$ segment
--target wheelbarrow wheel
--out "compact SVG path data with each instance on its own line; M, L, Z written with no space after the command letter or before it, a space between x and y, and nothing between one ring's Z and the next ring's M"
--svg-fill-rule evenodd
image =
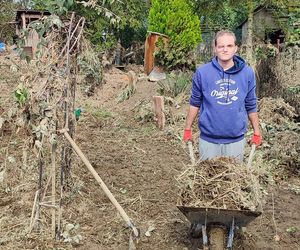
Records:
M226 233L227 235L226 228L224 227L212 227L209 231L209 242L210 250L224 250L226 247Z

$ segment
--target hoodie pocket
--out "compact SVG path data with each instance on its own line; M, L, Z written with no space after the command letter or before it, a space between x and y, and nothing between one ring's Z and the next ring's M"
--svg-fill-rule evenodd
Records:
M247 116L245 111L234 108L230 108L226 109L220 109L209 112L205 109L200 115L199 122L201 133L205 134L213 138L235 138L241 136L246 132L247 120Z

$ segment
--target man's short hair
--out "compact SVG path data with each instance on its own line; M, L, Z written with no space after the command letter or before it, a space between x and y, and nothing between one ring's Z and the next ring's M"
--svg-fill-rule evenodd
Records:
M236 37L234 33L235 32L233 32L229 30L220 30L222 31L218 31L215 36L214 40L214 44L216 47L217 43L217 39L222 36L225 35L229 35L233 37L234 38L234 42L236 45Z

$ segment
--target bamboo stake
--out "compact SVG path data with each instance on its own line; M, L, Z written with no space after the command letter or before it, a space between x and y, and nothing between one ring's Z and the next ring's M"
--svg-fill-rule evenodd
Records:
M45 188L43 193L41 201L44 201L45 197L46 197L47 191L51 181L51 177L53 176L49 175Z
M57 236L59 239L61 232L61 227L62 209L63 193L64 179L64 175L65 161L64 163L65 155L65 148L64 146L61 152L61 156L62 162L61 160L60 177L60 198L58 212L58 219L57 232L58 232Z
M81 31L80 29L78 36L76 37L74 42L69 50L68 54L69 53L70 53L77 43L79 44L78 41L80 40L83 30L85 23L85 19L83 19L81 27Z
M56 146L55 136L57 135L53 135L51 158L52 168L51 167L52 192L52 203L51 205L53 206L52 211L52 227L51 229L52 233L52 237L55 238L56 234L56 209L55 205L56 201L56 163Z
M59 239L61 232L61 226L62 210L62 202L63 192L63 188L61 184L60 191L60 199L58 207L58 218L57 222L58 220L57 224L58 222L57 227L57 239Z
M39 222L40 207L39 203L37 201L39 198L40 194L40 190L38 190L37 193L37 198L35 202L36 206L36 209L34 217L31 224L31 228L30 226L28 234L29 233L30 233L34 227L35 224L38 220ZM37 224L38 226L40 225L38 224Z
M38 195L39 197L39 191L41 190L37 190L35 194L34 202L33 204L31 216L29 228L28 233L30 233L34 225L34 215L36 210Z
M70 56L69 54L70 50L71 34L72 27L74 16L75 18L75 12L72 12L69 28L67 42L67 77L69 78L70 73L70 69L69 65L70 61Z
M88 160L70 136L68 132L65 129L61 130L61 131L69 142L75 151L82 160L88 169L89 170L100 185L102 189L107 196L116 208L129 227L133 230L135 237L138 237L139 235L137 228L135 227L128 216L124 210L118 202L102 180L96 171L92 166Z
M37 199L40 203L41 199L42 181L43 173L43 166L44 162L42 160L43 155L41 150L40 148L39 155L39 186L38 190L39 190ZM36 213L33 222L32 227L33 229L34 224L39 221L40 213L40 206L38 205L36 209ZM37 223L37 224L37 228L39 231L40 227L39 223ZM44 137L43 136L41 141L43 142Z
M85 20L82 16L82 18L80 18L73 31L70 37L71 40L73 38L76 31L79 26L79 25L81 22L82 20L84 24ZM59 56L57 57L59 58L61 57L67 48L68 44L65 44L65 45L62 50ZM83 26L82 24L81 28ZM68 52L69 54L69 51Z

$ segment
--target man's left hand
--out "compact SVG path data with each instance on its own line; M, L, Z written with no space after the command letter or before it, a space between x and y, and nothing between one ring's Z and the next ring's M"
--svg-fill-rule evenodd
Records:
M254 134L250 142L251 144L255 144L256 146L260 146L262 143L262 136L259 134Z

